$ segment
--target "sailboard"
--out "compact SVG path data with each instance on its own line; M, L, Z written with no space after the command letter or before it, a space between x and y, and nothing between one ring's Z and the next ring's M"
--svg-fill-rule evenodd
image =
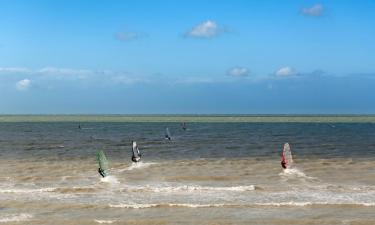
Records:
M137 143L134 140L132 143L132 153L133 151L132 160L134 162L139 162L141 159L141 154L138 147Z
M167 126L165 133L165 139L171 140L171 135L168 127Z
M284 162L286 168L290 168L293 164L293 159L291 149L289 143L285 143L284 146L282 156L282 162Z
M103 151L101 149L99 152L98 150L97 156L97 160L99 164L99 171L100 175L103 175L101 176L106 177L108 174L109 166L108 161Z
M184 121L181 125L182 129L185 131L187 128L186 123Z

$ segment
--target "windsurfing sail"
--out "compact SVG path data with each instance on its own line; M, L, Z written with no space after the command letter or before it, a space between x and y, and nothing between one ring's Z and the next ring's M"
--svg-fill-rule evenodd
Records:
M184 121L181 125L182 129L185 130L187 129L186 123Z
M141 158L141 154L139 150L136 142L134 140L132 143L132 152L133 150L132 161L135 162L139 162Z
M108 165L108 161L103 151L101 149L97 154L97 160L99 164L99 172L103 177L107 176L109 167Z
M171 140L171 136L168 126L166 129L165 138L169 140Z
M285 143L284 146L282 156L282 162L284 162L286 167L286 168L290 168L293 164L293 159L290 146L289 143Z

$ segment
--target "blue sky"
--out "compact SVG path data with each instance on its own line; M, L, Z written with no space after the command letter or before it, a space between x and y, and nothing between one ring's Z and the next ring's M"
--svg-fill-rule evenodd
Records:
M0 113L190 113L375 113L375 1L292 1L169 1L116 1L112 0L60 1L16 1L0 1Z

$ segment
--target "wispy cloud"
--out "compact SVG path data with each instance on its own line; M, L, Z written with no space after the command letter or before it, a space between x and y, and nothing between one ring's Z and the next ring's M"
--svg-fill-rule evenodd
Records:
M16 89L20 91L24 91L28 90L31 86L31 80L28 79L24 79L19 81L16 83Z
M218 25L215 21L209 20L206 21L201 23L192 28L191 30L186 33L186 36L189 37L196 38L200 38L207 39L216 37L220 35L221 34L226 32L226 28L225 30L223 26Z
M124 32L120 32L116 34L116 39L119 39L117 40L125 42L137 40L143 38L145 38L147 35L143 33L137 32L126 31Z
M0 67L0 77L13 80L27 76L30 78L21 80L16 83L16 88L19 90L26 90L31 86L31 82L45 87L50 86L50 84L60 85L64 82L73 82L78 85L80 84L89 85L127 85L139 83L147 83L155 81L157 79L152 79L148 76L140 74L135 75L130 73L121 71L101 70L78 69L51 67L45 67L38 69L19 67Z
M302 12L303 15L314 17L318 17L323 15L324 13L324 9L323 5L319 4L315 4L317 5L314 5L310 7L303 8L301 12Z
M274 73L276 75L274 76L281 77L288 77L297 75L297 71L294 69L288 66L284 67L283 67L279 69Z
M310 72L300 72L289 66L285 66L270 74L258 75L253 73L249 77L250 72L248 68L238 66L232 68L227 71L227 76L188 75L178 76L174 75L146 74L135 73L121 71L101 70L78 69L51 67L46 67L38 69L34 69L22 67L0 67L0 84L4 85L8 85L20 91L24 91L28 90L33 86L44 89L60 88L67 87L87 88L92 87L117 87L135 85L185 85L213 84L236 83L248 83L281 82L287 78L310 79L318 79L330 77L337 77L332 74L326 74L321 70L317 70ZM236 77L242 79L232 79L229 77ZM273 87L266 87L270 89Z
M248 69L244 67L234 67L230 69L229 69L227 73L229 76L238 77L243 77L248 76L250 72L249 69Z
M68 78L84 79L93 74L94 72L90 70L80 69L61 68L51 67L45 67L34 71L36 72L35 73L43 75L52 76L56 78L61 78L59 79Z
M148 83L153 82L149 79L144 77L137 77L126 75L116 75L111 77L111 81L116 84L124 84L129 85L139 83Z
M0 67L0 73L26 73L31 72L30 69L22 67Z
M56 77L66 77L70 76L71 77L73 76L82 78L83 76L87 76L94 73L94 72L90 70L78 69L64 68L50 67L46 67L38 69L27 68L23 67L0 67L0 74L16 74L23 75L27 74L34 75L48 75Z

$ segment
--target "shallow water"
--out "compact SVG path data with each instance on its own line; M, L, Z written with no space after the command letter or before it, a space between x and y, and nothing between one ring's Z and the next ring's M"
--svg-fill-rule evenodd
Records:
M55 224L285 224L375 224L375 124L255 123L188 123L188 131L183 131L178 123L81 123L81 130L76 123L0 123L0 223ZM95 155L98 149L104 150L110 162L110 177L102 178L98 175ZM284 142L290 142L294 155L295 167L287 170L281 170L280 155ZM143 155L142 162L137 164L131 162L131 140L136 140ZM171 130L172 142L163 139L166 126Z

